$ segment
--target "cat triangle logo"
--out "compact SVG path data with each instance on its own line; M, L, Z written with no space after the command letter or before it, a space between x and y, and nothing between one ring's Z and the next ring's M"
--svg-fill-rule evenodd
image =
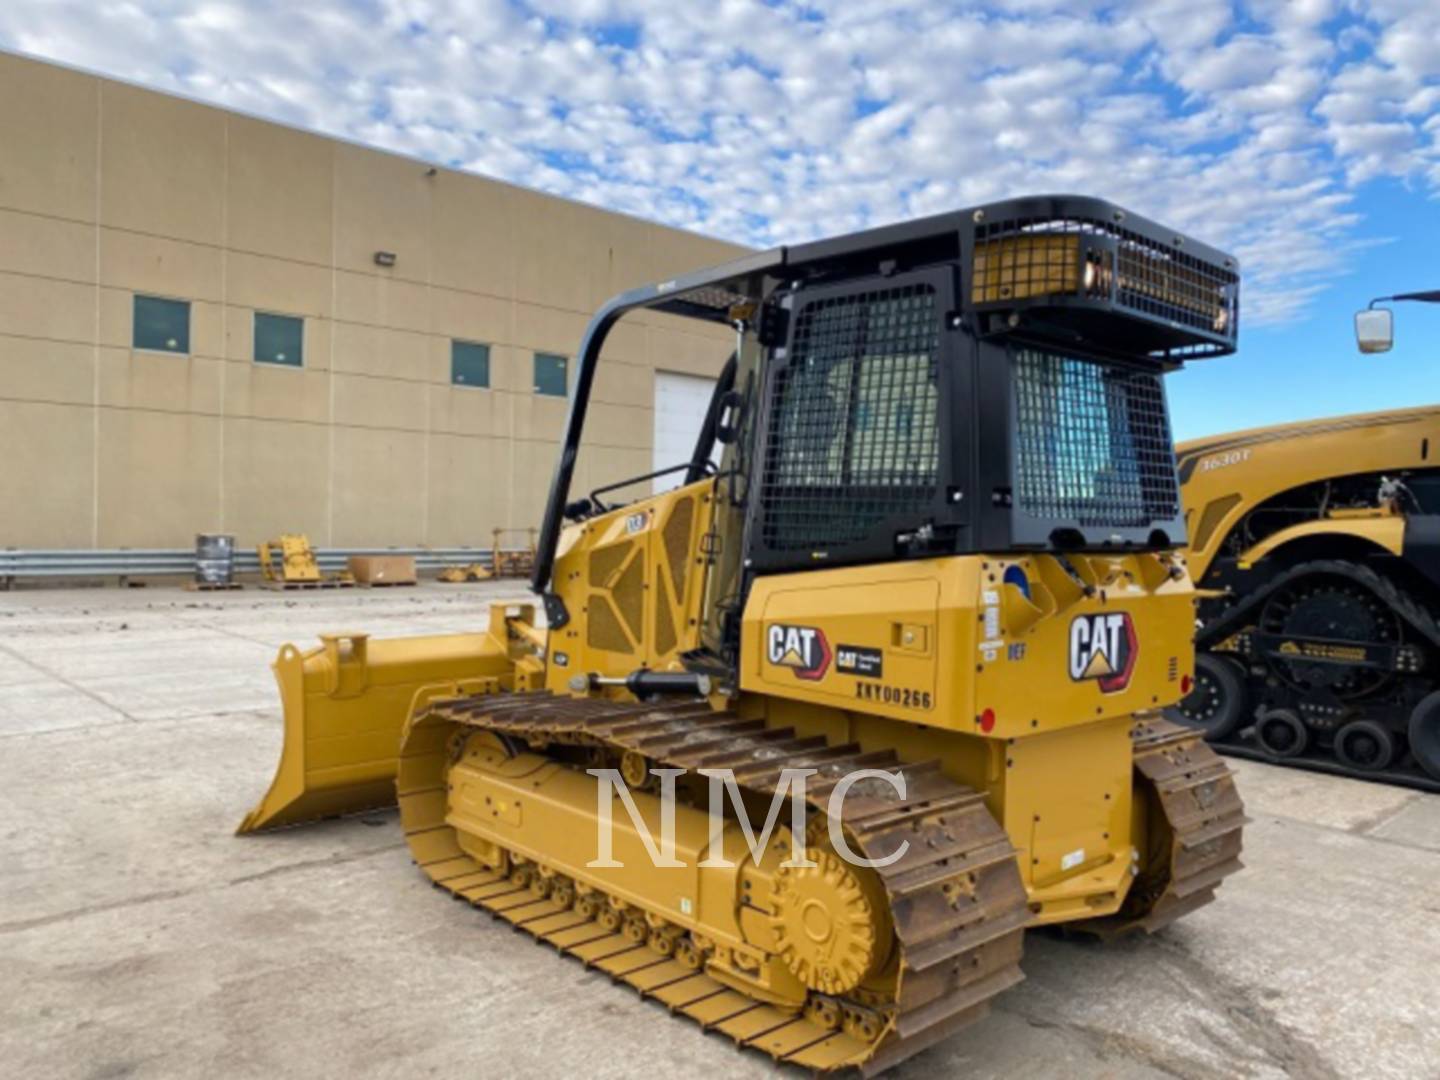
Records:
M831 663L832 653L824 632L817 628L772 623L767 629L767 658L771 664L790 668L797 678L815 682L823 678Z
M1139 652L1138 640L1131 617L1127 612L1110 612L1077 616L1070 626L1069 674L1073 681L1097 680L1101 692L1112 693L1124 690L1129 684Z
M1113 669L1103 653L1097 652L1092 655L1086 667L1083 677L1087 679L1099 678L1113 673Z

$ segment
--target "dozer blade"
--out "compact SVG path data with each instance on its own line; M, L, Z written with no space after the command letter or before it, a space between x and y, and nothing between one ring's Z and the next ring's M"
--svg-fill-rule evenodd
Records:
M243 834L393 805L400 734L413 707L447 694L498 692L512 687L516 663L508 637L504 604L496 607L489 632L372 640L364 633L321 634L321 646L304 652L288 644L281 649L273 666L282 702L284 737L279 765L269 790L236 830Z

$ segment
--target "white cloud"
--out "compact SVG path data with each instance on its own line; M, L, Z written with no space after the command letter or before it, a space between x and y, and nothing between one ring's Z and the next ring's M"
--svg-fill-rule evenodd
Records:
M1273 321L1297 316L1365 238L1350 195L1355 185L1385 175L1440 189L1440 6L1428 0L997 0L985 4L931 0L727 0L703 5L654 0L148 0L8 0L0 9L1 45L756 245L807 238L1007 195L1071 189L1103 195L1235 250L1245 264L1247 320Z

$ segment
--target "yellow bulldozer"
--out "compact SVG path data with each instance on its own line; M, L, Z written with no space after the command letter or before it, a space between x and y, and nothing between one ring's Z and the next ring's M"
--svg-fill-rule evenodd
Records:
M1194 591L1179 552L1185 538L1162 376L1184 362L1234 351L1239 271L1224 253L1098 199L1028 197L763 253L622 294L596 313L580 346L574 394L530 581L541 605L496 605L484 632L394 640L334 634L306 653L287 645L275 664L284 709L285 745L273 785L240 829L249 832L395 803L415 861L433 883L743 1045L812 1071L881 1071L951 1035L1017 982L1025 929L1056 924L1105 935L1161 928L1206 903L1240 863L1243 808L1228 768L1194 730L1162 718L1192 687ZM678 488L622 505L611 486L574 499L570 490L602 344L621 317L641 311L709 323L735 340L690 460L673 468Z

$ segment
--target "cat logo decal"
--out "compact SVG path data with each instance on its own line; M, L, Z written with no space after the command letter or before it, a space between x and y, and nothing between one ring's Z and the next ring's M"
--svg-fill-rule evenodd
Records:
M767 627L767 658L771 664L791 668L798 679L813 681L823 678L832 662L832 651L823 631L817 628L775 623Z
M1073 681L1098 680L1100 691L1107 693L1122 691L1129 685L1139 652L1138 641L1132 619L1128 613L1113 612L1077 616L1070 625L1069 674Z

